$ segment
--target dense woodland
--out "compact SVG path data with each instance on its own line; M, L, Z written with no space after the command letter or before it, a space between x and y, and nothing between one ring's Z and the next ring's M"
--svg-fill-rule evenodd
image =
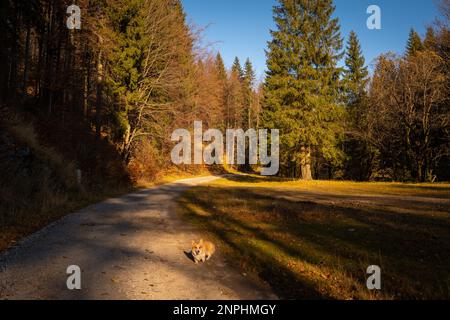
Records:
M18 114L32 123L42 143L51 147L84 172L91 184L105 177L136 180L150 178L170 165L171 133L175 128L191 128L195 120L202 120L205 128L276 128L281 130L281 176L307 179L347 179L356 180L441 181L450 179L449 30L449 0L441 3L443 17L432 23L423 37L412 30L404 54L385 53L378 58L371 74L363 56L357 36L353 31L346 40L341 36L339 20L333 17L334 9L332 0L280 0L274 11L276 26L267 50L267 73L263 83L258 83L250 60L240 62L237 57L229 71L225 66L220 54L200 46L201 29L188 25L180 0L78 0L82 15L81 31L66 28L67 8L74 1L56 0L5 0L0 3L0 103L2 107L2 128ZM339 67L339 61L345 61L345 67Z
M14 109L22 109L36 116L38 126L47 126L44 139L58 149L71 148L69 158L90 175L103 170L108 161L96 142L87 142L80 131L93 132L98 141L103 140L114 146L125 170L129 172L134 180L153 175L170 164L170 135L175 128L191 128L194 120L203 120L205 126L223 129L228 127L245 128L258 126L259 108L259 97L252 65L248 59L243 66L237 58L231 70L227 70L220 55L198 46L200 31L188 26L179 0L129 1L116 1L102 0L78 1L82 15L81 30L70 30L66 27L67 9L71 1L22 0L24 1L2 1L0 29L3 45L0 52L1 86L1 103ZM74 135L81 141L70 141Z

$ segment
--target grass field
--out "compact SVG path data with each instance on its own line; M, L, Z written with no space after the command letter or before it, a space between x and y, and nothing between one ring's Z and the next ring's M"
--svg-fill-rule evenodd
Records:
M202 230L206 238L210 238L218 243L219 251L251 278L268 284L281 299L450 299L450 184L363 183L316 181L309 182L278 180L270 180L257 176L229 176L216 182L188 190L179 200L179 214ZM369 291L366 287L366 270L369 265L380 265L382 272L382 291Z

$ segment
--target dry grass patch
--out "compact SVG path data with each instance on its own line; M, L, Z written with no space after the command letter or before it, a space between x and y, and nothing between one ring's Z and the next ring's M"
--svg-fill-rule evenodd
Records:
M296 299L450 299L450 204L448 200L448 185L361 184L340 182L310 182L269 181L258 177L242 177L229 177L211 184L190 189L179 200L179 211L184 218L200 228L219 243L219 250L251 276L268 283L281 298ZM377 293L366 289L366 268L373 263L382 267L382 290ZM386 201L384 194L398 195L393 199ZM403 200L403 196L411 197Z

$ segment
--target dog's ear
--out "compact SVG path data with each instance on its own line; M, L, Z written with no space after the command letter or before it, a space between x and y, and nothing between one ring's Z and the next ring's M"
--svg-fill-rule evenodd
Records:
M202 240L204 239L200 239L200 242L198 243L203 244L204 241Z
M192 245L194 246L196 244L195 240L192 240Z

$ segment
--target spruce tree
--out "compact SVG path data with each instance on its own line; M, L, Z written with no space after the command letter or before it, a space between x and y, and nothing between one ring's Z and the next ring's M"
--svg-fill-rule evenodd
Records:
M227 128L243 128L244 120L243 114L244 106L244 99L243 84L242 79L240 79L237 71L232 71L229 78L227 82L226 99Z
M255 79L255 74L252 63L251 62L249 58L246 59L244 70L244 78L247 82L250 87L253 87Z
M235 57L235 59L232 66L232 72L236 73L236 74L241 81L244 79L244 72L240 63L240 61L238 57Z
M426 50L432 50L430 51L436 50L437 38L434 30L432 27L428 27L427 30L426 35L424 40L423 45Z
M129 144L131 132L133 124L131 115L135 112L136 108L141 102L137 93L142 72L142 62L144 58L147 39L145 36L145 21L142 10L143 0L137 0L127 1L121 0L115 2L108 7L108 16L111 26L111 30L108 30L109 41L114 44L109 50L108 60L109 72L106 76L105 84L106 86L105 91L110 91L115 100L116 109L112 110L117 127L115 134L119 137L124 137L124 146L122 151L125 162L129 160L130 152Z
M268 70L265 85L264 120L266 127L281 129L280 154L281 165L285 175L299 176L303 179L312 179L312 153L330 162L337 162L341 154L337 146L338 138L342 129L341 119L343 112L342 107L338 105L341 69L336 66L341 56L342 43L338 19L332 18L335 8L330 0L279 0L279 5L274 7L274 18L277 28L271 32L272 38L268 45L267 60Z
M253 69L253 66L249 58L246 59L244 70L243 92L244 98L244 108L243 112L244 122L248 128L252 128L252 108L254 92L253 88L255 83L255 73Z
M408 57L415 55L416 52L421 51L425 48L424 47L421 39L418 33L413 29L411 29L409 35L406 48L406 53Z
M372 172L374 157L374 152L366 138L366 130L367 130L365 118L367 101L366 99L368 79L368 72L361 49L359 41L355 32L351 31L349 37L346 53L344 77L345 98L348 109L348 118L346 139L344 144L344 148L347 155L347 159L345 163L345 177L354 180L367 180L370 176Z
M227 71L222 57L220 53L217 53L215 60L215 67L219 84L217 85L221 86L220 90L222 94L221 93L221 98L222 120L222 124L221 122L222 129L226 129L229 120L227 116L227 98L228 82Z
M192 64L192 41L179 0L156 0L152 1L138 0L116 0L108 8L108 17L111 29L108 33L108 43L112 43L112 48L108 48L107 62L108 72L105 82L106 90L110 94L114 110L112 110L118 129L115 135L123 140L122 152L125 161L129 162L133 144L146 136L158 135L162 127L169 126L173 119L168 112L161 112L170 106L174 106L181 100L190 95L191 90L188 81ZM157 126L155 125L153 113L160 113Z
M355 32L351 30L349 37L346 53L346 57L345 62L346 67L344 73L344 83L347 95L347 103L351 105L357 103L365 92L368 81L368 70L365 65L365 61L358 38Z

